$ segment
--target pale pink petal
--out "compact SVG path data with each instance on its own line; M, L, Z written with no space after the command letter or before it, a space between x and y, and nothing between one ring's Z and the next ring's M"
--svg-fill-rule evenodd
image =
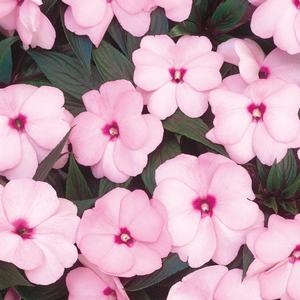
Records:
M11 223L22 218L28 223L29 227L34 227L48 218L54 213L55 213L59 205L59 201L55 191L50 185L44 182L35 181L28 179L16 179L18 180L11 181L6 185L2 195L2 199L3 205L7 218Z
M260 286L261 290L261 295L263 298L270 299L276 299L281 298L281 296L285 294L286 289L289 277L290 276L293 265L288 262L289 261L284 261L266 272L262 273L259 277Z
M297 263L293 266L288 282L287 289L288 293L292 298L297 299L300 297L299 279L300 273L300 267L298 263Z
M177 252L182 261L187 261L190 267L194 268L199 267L208 262L213 256L217 246L217 242L215 233L214 226L210 217L206 217L202 220L199 214L199 219L200 221L198 226L197 231L193 239L187 244L180 247L175 247L172 251ZM186 224L185 222L180 224Z
M80 164L87 165L93 165L99 162L106 148L109 138L109 136L104 135L102 131L106 124L101 118L89 112L83 112L75 118L72 124L73 128L70 135L70 140L74 154L76 159Z
M253 149L256 154L258 158L263 164L272 165L276 161L278 162L283 159L287 152L287 148L288 148L287 144L277 142L270 136L265 127L265 126L262 122L258 122L253 136ZM272 149L272 151L269 150Z
M178 106L176 100L176 84L169 82L157 90L149 94L148 102L147 106L150 113L154 115L163 120L164 119L172 115L176 110Z
M177 85L176 92L176 97L178 105L181 111L188 116L192 118L194 118L199 117L205 113L208 108L208 99L207 101L208 96L206 93L200 92L196 90L188 84L184 83Z
M143 36L148 30L150 26L151 20L150 16L150 12L144 11L139 12L135 14L131 14L126 11L120 7L116 1L113 1L111 5L114 13L116 17L120 23L123 29L124 29L130 33L134 36Z
M197 198L197 194L186 185L183 183L175 179L166 179L159 183L154 192L153 198L161 202L165 207L167 211L169 223L168 224L168 228L173 240L173 245L178 246L182 246L190 242L194 237L196 233L198 225L200 221L201 217L199 212L193 208L193 201ZM186 226L182 226L183 223Z

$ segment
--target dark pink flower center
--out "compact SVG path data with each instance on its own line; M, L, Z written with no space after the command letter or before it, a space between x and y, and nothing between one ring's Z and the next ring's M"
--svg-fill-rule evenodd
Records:
M270 71L268 67L266 67L262 66L259 71L259 75L258 73L260 79L267 79L269 77L270 73Z
M113 288L108 287L103 290L103 294L106 296L110 296L110 298L111 300L113 299L117 299L117 296L115 290L111 289Z
M120 233L117 235L115 235L115 243L120 244L125 244L129 247L133 246L134 242L134 240L130 233L130 231L126 228L120 228Z
M260 105L257 105L253 103L247 107L248 112L252 115L252 120L257 122L263 119L263 116L266 110L266 108L265 104L261 103Z
M114 121L110 124L106 124L102 130L102 132L106 135L110 136L110 140L112 140L118 138L119 134L119 128L117 122Z
M27 117L22 114L20 114L15 118L13 118L9 119L9 126L14 129L21 132L24 131L27 120Z
M32 237L34 229L29 227L26 221L22 219L20 219L13 222L14 229L13 232L18 235L20 236L24 239L29 239Z
M216 199L214 196L208 195L204 198L200 198L200 197L194 200L192 204L194 209L195 209L201 212L201 217L203 218L207 216L212 216L213 212L213 208L215 207L216 203Z
M17 0L17 6L21 6L23 4L24 0Z
M170 74L172 78L172 82L179 84L177 83L182 83L183 81L184 76L187 70L183 68L178 69L172 68L173 69L169 69Z
M111 0L107 0L107 3L111 3L113 1Z
M292 263L296 263L294 262L300 261L300 245L297 245L293 251L292 252L290 256L290 262Z
M300 9L300 0L292 0L294 4L296 7L296 8Z

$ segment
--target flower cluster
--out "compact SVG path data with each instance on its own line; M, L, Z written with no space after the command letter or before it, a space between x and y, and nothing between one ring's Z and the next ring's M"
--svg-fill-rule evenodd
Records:
M300 216L297 204L300 188L297 164L283 158L300 147L300 51L299 18L300 0L248 0L254 5L251 26L253 33L263 38L273 37L276 47L265 53L262 47L251 39L231 38L217 43L205 36L184 35L174 41L169 34L147 35L151 21L151 14L157 9L163 9L166 17L176 23L189 19L193 4L193 0L62 0L60 9L64 23L61 27L79 35L87 35L98 48L114 16L125 31L140 38L128 57L122 56L132 70L133 83L126 79L104 81L93 89L93 83L74 100L80 108L74 115L65 108L73 99L72 91L50 86L54 75L43 77L43 84L27 78L32 84L19 83L17 73L0 91L0 261L14 265L30 283L43 286L52 284L60 280L66 283L70 300L129 300L128 285L135 276L145 276L161 269L170 256L178 258L183 265L196 269L169 288L167 300L300 300ZM17 31L25 49L32 47L53 48L56 33L48 18L44 15L41 0L0 0L0 29L7 36ZM82 60L87 60L83 42L69 32L73 47L78 42L82 51L73 52ZM19 289L11 287L5 291L5 300L18 300L23 296ZM246 249L254 258L243 271L239 258ZM203 143L191 150L188 139ZM41 167L45 168L44 182L37 178ZM61 188L53 188L56 184L52 177L53 173L59 178ZM96 68L93 64L88 73L91 79ZM68 63L75 58L64 55L64 61ZM205 145L221 155L203 150ZM229 65L228 77L222 68ZM174 131L175 126L183 126L184 130ZM32 50L28 53L33 56L41 52ZM69 151L71 158L68 171L65 167L69 159ZM54 51L52 57L60 57Z

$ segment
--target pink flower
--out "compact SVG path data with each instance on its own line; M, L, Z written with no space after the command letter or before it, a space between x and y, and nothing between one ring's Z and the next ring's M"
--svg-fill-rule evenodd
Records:
M68 300L80 300L84 299L95 300L129 300L120 281L117 277L107 275L103 273L94 265L87 260L81 254L79 257L80 262L85 266L83 267L79 267L73 270L67 275L66 280L66 284L69 292L69 296Z
M171 20L177 22L181 22L185 20L189 17L192 7L192 0L152 0L152 4L154 7L159 6L157 7L162 7L165 11L167 17Z
M253 254L255 259L249 267L247 275L258 275L261 291L262 299L300 299L300 288L299 284L300 268L300 219L298 214L294 220L287 220L277 215L271 215L268 222L268 228L263 228L257 229L250 233L247 239L247 245Z
M165 225L165 213L163 207L158 203L149 199L147 195L141 190L130 191L122 188L116 188L96 201L95 208L91 209L85 211L81 220L77 237L77 244L81 252L87 259L98 267L103 272L114 276L129 277L148 274L160 268L162 264L161 259L166 256L170 251L171 245L170 238Z
M181 259L188 262L191 267L200 267L211 259L220 264L228 264L235 258L240 247L245 241L247 231L255 226L261 226L262 216L257 204L251 201L255 198L251 185L251 179L246 170L223 156L210 153L205 153L198 158L190 155L182 154L162 164L156 171L156 178L157 186L152 197L164 205L167 211L168 226L173 242L173 252L177 252Z
M259 5L256 9L252 16L251 27L253 33L262 38L269 38L273 37L275 45L281 49L291 54L300 53L300 36L299 31L300 19L300 15L299 11L300 7L300 0L271 0L259 1L255 0L253 4Z
M18 84L0 90L0 174L10 179L24 177L29 178L33 177L37 168L39 162L43 160L63 138L70 129L70 125L66 119L66 113L63 107L64 103L64 97L61 91L53 87L45 86L38 88L30 85Z
M29 46L34 47L38 46L47 49L51 49L55 41L56 35L55 30L49 20L41 11L39 6L42 5L42 0L7 0L1 1L0 14L0 29L1 27L9 32L17 31L23 43L24 48L28 50Z
M58 198L56 192L49 184L42 182L37 182L30 179L19 179L10 181L5 187L0 186L0 238L2 242L0 249L0 260L9 262L24 270L27 277L31 282L38 284L47 285L53 283L61 277L65 268L71 267L76 261L78 256L76 247L73 245L79 220L76 214L77 211L76 206L66 199Z
M242 81L239 76L230 76L224 80L223 88L211 92L209 100L215 117L214 122L214 128L208 132L207 136L211 141L224 145L231 158L238 163L244 164L256 156L263 164L272 165L275 161L279 162L286 155L288 148L296 148L300 146L299 132L300 126L298 111L300 107L300 89L297 85L291 84L287 84L280 80L273 79L267 80L262 79L247 86Z
M300 54L296 55L291 55L277 48L273 50L266 56L263 51L257 43L249 39L241 39L233 38L219 45L217 52L223 55L225 61L238 66L241 76L247 83L251 83L259 79L265 79L274 78L281 79L289 83L300 84Z
M141 48L133 52L133 61L135 65L134 80L137 85L147 93L147 103L149 112L155 115L161 119L164 119L174 113L178 107L189 117L198 117L205 113L208 107L207 94L206 92L220 85L222 79L219 71L223 62L222 55L212 51L212 44L207 37L187 36L181 37L176 44L171 38L165 35L160 35L156 36L147 36L142 39Z
M17 294L13 288L12 288L8 289L8 290L4 298L4 300L21 300L21 297Z
M242 282L242 270L238 269L233 269L229 271L225 266L214 265L200 269L184 277L182 280L171 287L167 300L261 300L259 286L257 277L247 277Z
M83 97L83 101L87 111L80 114L75 118L73 123L74 127L71 133L70 139L73 146L73 150L76 158L79 163L86 166L92 166L92 171L95 177L100 178L105 176L112 181L120 183L125 181L131 176L135 176L141 173L147 162L147 155L155 149L162 142L163 130L161 122L155 117L149 114L142 115L143 103L143 99L140 93L138 93L130 82L125 80L119 80L117 81L107 82L100 87L100 92L95 90L87 92Z
M79 35L88 35L95 46L98 47L110 23L114 16L116 17L123 28L135 36L142 36L148 31L151 20L150 18L151 10L148 9L150 0L141 0L137 1L133 0L128 1L124 0L90 0L86 1L76 0L63 0L63 2L69 5L69 6L65 13L65 26L71 31Z

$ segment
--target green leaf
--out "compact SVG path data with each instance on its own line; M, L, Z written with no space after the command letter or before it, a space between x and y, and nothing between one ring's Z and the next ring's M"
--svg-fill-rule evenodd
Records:
M145 185L150 193L153 193L154 190L156 185L155 180L155 172L158 167L164 162L167 160L172 158L181 153L180 147L175 138L172 139L167 141L161 144L154 152L150 154L149 158L148 163L142 174L142 178Z
M245 277L247 272L250 265L254 260L254 257L252 253L246 245L244 245L243 248L243 255L242 253L243 259L243 280Z
M43 4L41 8L42 12L45 14L47 14L56 3L59 0L43 0Z
M65 27L64 20L64 13L65 11L61 8L60 12L61 14L61 20L66 37L69 43L71 48L78 59L82 65L87 71L90 75L91 73L91 60L92 48L92 44L90 40L87 36L83 36L77 35L71 32Z
M275 162L272 166L267 179L267 187L269 191L279 191L281 188L293 183L297 175L297 162L295 158L294 154L292 150L289 150L284 158L278 163Z
M297 194L300 193L300 175L298 175L298 176L293 183L286 188L282 193L282 197L285 199L287 199L291 198Z
M283 178L281 170L278 166L278 164L274 163L271 168L267 178L267 187L268 191L275 192L280 190L283 183Z
M93 50L92 54L94 61L101 76L104 81L108 81L122 79L126 79L132 81L134 68L133 65L121 52L105 41L102 41L99 48Z
M127 188L129 185L132 179L131 176L126 182L119 184L112 182L106 178L104 178L100 179L98 195L98 197L101 197L112 190L113 189L117 187Z
M17 291L24 300L66 300L68 297L68 292L65 283L65 279L63 276L61 279L50 285L45 286L41 286L37 285L33 287L16 287Z
M235 28L235 26L239 24L246 12L249 5L249 2L246 0L226 0L221 2L215 11L212 16L211 23L214 28L221 32L227 32Z
M72 153L69 160L69 165L66 183L66 198L72 200L77 200L88 199L92 198L92 194L86 180L81 172L79 167L76 162Z
M147 34L148 35L152 35L167 34L169 30L169 23L164 11L162 8L157 8L151 15L151 21L150 28Z
M92 89L98 88L100 84L100 79L90 75L81 65L78 59L59 53L51 51L41 50L29 50L28 53L34 60L37 64L40 69L52 84L56 87L78 99L81 100L81 96L86 92Z
M293 215L297 215L299 212L299 208L297 206L297 202L295 201L282 201L280 204L283 209L287 212L292 214Z
M188 20L184 22L176 25L170 30L169 35L172 37L179 37L185 35L194 35L198 33L198 30L197 25L193 22Z
M263 205L265 205L265 206L270 208L274 210L273 211L277 214L278 214L278 205L275 197L271 196L267 199L263 200Z
M267 170L265 166L257 159L256 161L257 165L257 169L259 177L260 180L264 183L266 182L267 178Z
M0 82L9 83L11 79L12 69L13 64L12 61L11 47L18 39L18 37L10 37L0 41Z
M39 165L35 174L33 178L35 180L44 181L47 177L53 166L57 160L61 157L63 148L67 142L71 131L71 129L64 137L60 142L47 156Z
M93 199L77 200L73 200L72 202L77 206L78 212L78 216L80 216L81 217L85 210L89 209L93 207L97 199L95 198Z
M187 268L188 268L188 264L180 260L177 255L173 254L167 258L163 261L163 265L162 268L156 271L151 274L143 276L139 276L131 280L125 287L126 290L131 291L135 291L142 290L146 288L154 285L157 284L173 275Z
M16 286L32 286L32 284L25 279L14 265L6 262L0 261L0 290Z
M209 130L208 126L204 123L202 119L198 118L190 118L186 116L181 112L178 109L177 112L163 122L164 128L169 131L180 134L200 143L217 152L223 155L227 155L224 148L211 142L205 138L205 135Z

